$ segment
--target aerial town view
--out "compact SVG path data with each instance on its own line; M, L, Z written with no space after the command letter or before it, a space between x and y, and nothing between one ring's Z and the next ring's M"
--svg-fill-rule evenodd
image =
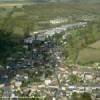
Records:
M0 100L100 100L100 0L0 0Z

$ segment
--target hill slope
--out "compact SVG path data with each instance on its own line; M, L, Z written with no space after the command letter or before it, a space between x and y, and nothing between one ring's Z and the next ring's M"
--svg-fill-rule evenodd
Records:
M13 1L18 2L16 1L20 2L22 1L26 1L31 2L29 1L34 2L64 2L77 3L100 3L100 0L0 0L2 2L15 2Z

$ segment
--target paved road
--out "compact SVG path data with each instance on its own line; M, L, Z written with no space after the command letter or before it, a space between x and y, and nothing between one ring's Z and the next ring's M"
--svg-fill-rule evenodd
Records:
M36 34L43 33L45 35L49 36L53 36L53 35L58 33L58 34L69 29L77 28L81 27L85 27L87 24L87 22L77 22L79 23L70 24L62 25L58 27L53 28L45 30L42 30L35 32L32 32L31 35L34 35L34 33Z

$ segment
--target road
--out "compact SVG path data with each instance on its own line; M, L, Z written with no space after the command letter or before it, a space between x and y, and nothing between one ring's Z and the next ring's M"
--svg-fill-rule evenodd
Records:
M87 22L77 22L79 23L69 24L61 25L61 26L49 29L45 30L41 30L34 32L30 33L30 35L38 34L42 33L47 36L53 36L54 34L58 34L69 29L77 28L84 27L87 25Z

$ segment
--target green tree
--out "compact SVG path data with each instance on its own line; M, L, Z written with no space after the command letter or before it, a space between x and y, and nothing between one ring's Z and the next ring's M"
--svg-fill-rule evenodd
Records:
M83 93L78 93L74 92L71 97L71 100L92 100L91 95L88 93L87 92Z

